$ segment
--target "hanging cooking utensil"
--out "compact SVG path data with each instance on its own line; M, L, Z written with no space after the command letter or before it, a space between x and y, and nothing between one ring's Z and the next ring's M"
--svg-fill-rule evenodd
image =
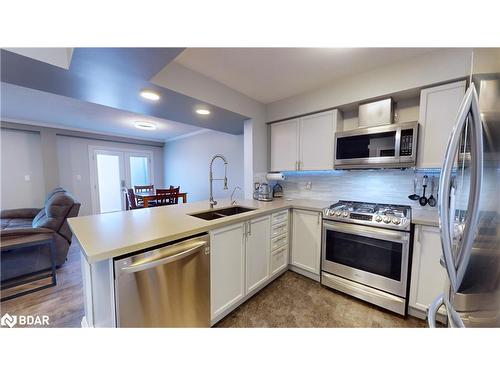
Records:
M429 176L425 175L423 177L423 193L421 197L419 198L419 202L421 206L425 206L427 204L428 200L426 196L425 195L426 188L427 186L427 181L428 177Z
M430 205L428 206L435 207L437 202L435 197L433 196L435 184L435 178L433 175L431 178L431 194L429 198L428 197L428 202L426 202Z
M407 197L411 200L415 200L413 201L419 200L420 196L417 194L416 193L417 186L418 182L418 178L416 176L414 179L414 190L413 194L412 194Z

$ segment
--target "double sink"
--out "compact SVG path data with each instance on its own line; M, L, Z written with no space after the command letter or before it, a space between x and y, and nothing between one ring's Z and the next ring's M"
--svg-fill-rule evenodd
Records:
M233 206L229 207L192 214L188 214L191 216L206 220L211 220L223 218L225 217L239 214L255 210L255 208L251 208L240 206Z

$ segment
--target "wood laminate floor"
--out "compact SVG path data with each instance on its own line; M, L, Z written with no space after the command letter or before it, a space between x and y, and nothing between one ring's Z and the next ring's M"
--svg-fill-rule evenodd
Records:
M49 315L49 327L80 327L82 318L84 316L83 293L80 260L80 247L74 240L68 252L68 259L57 271L57 285L53 287L48 288L0 303L0 315L7 313L14 315Z
M404 318L344 294L323 287L318 283L293 272L288 271L234 311L216 325L216 327L407 327L426 327L425 321L410 317ZM0 304L0 315L7 313L14 315L49 315L50 327L79 327L84 313L79 247L74 241L68 254L68 260L57 272L57 286L4 302Z

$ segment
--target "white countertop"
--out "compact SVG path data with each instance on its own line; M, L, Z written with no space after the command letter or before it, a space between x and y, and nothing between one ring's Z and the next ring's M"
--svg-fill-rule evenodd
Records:
M430 209L420 208L422 209L416 208L412 208L412 224L418 224L432 226L439 226L439 221L438 212L437 208Z
M254 200L238 200L237 204L245 207L256 208L256 210L215 220L205 220L190 216L189 214L210 210L207 201L149 208L78 217L68 219L68 223L81 246L88 263L93 263L108 259L204 232L233 223L244 221L252 217L270 213L282 209L295 208L319 211L328 206L330 202L315 200L303 200L297 199L289 200L281 198L268 202L262 202ZM221 200L215 209L219 209L230 205L229 200Z
M294 208L320 211L332 203L318 200L293 199L278 198L270 202L262 202L254 200L238 200L237 205L253 208L257 210L213 220L205 220L190 216L190 214L209 210L208 201L203 201L190 203L95 215L85 216L67 219L71 229L81 245L84 255L89 263L94 263L172 241L212 230L216 228L247 220L252 217L270 213L283 209ZM412 222L416 224L438 226L437 210L412 209ZM230 205L229 200L221 200L215 209L219 209Z

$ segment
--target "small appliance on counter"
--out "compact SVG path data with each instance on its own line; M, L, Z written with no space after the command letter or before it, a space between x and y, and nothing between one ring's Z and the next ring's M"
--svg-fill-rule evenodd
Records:
M261 201L272 201L273 199L273 195L271 191L271 189L268 183L257 183L259 182L255 183L253 198L256 200Z
M282 198L283 196L283 188L278 182L274 185L273 190L273 198Z

